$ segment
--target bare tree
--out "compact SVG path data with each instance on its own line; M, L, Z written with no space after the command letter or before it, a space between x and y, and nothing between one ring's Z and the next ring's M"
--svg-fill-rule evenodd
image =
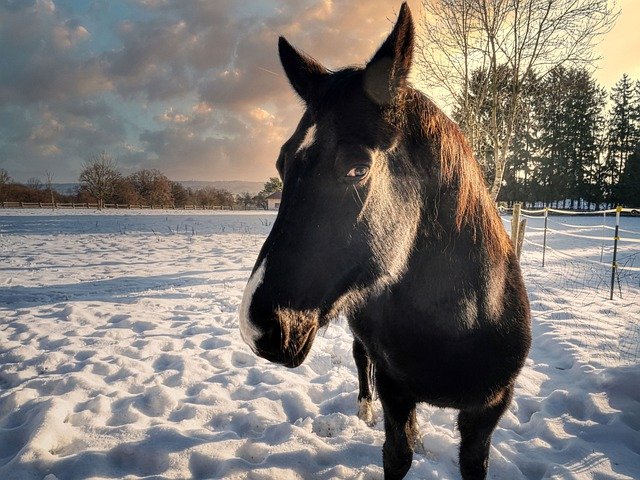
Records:
M90 156L88 160L83 166L79 179L82 188L87 191L98 200L98 209L102 210L106 198L113 194L117 182L121 176L116 167L116 163L110 155L104 152Z
M3 168L0 168L0 201L4 201L5 199L6 192L7 188L6 186L11 182L11 178L7 170Z
M183 206L189 203L191 195L191 190L186 188L179 182L171 181L171 192L173 199L175 205Z
M55 207L54 191L52 186L54 174L46 169L45 173L46 177L46 186L49 191L52 209L53 211Z
M113 200L115 203L132 205L137 204L145 204L146 200L139 195L129 177L121 177L115 181L113 196Z
M491 181L491 192L494 199L498 196L516 121L520 109L525 82L534 74L543 75L562 64L591 65L596 59L593 47L597 38L611 29L618 15L614 2L607 0L423 0L423 32L417 48L417 63L420 68L420 79L427 87L443 89L454 104L460 116L461 124L473 147L477 146L479 138L488 139L492 152L494 177ZM476 72L483 72L481 82L471 94L470 85ZM485 109L484 121L479 121L481 109ZM506 84L510 86L506 93L502 87Z
M152 205L172 205L174 202L171 183L167 177L160 171L156 169L142 169L129 176L128 179L134 187L139 196L146 202Z
M228 190L211 187L205 187L196 191L195 193L197 201L200 205L207 206L214 206L233 207L235 198Z
M41 190L42 188L42 183L40 179L36 177L32 177L27 180L26 185L30 188L36 190Z
M236 198L236 202L244 208L244 209L248 209L253 203L253 197L250 193L246 192L237 195Z
M4 185L10 182L11 178L7 170L3 168L0 168L0 185Z

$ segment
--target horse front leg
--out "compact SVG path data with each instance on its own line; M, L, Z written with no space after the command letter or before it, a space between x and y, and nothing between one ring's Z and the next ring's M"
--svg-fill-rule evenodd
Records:
M460 468L463 480L482 480L486 479L489 457L491 436L500 418L509 406L513 392L513 385L505 388L496 396L494 401L489 405L474 409L461 410L458 417L458 427L461 434L461 440L459 457L460 463Z
M385 440L383 447L383 463L385 480L403 479L411 465L413 454L413 448L419 436L416 419L416 401L408 396L403 394L401 386L399 385L378 369L376 373L376 384L384 412Z
M373 414L373 383L374 367L366 351L364 346L358 339L354 339L353 346L353 354L358 374L359 387L358 400L358 417L370 426L375 425Z

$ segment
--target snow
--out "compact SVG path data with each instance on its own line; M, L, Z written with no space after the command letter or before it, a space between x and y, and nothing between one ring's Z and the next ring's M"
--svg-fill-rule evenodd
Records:
M357 417L357 376L351 353L351 338L345 318L340 318L320 333L306 362L292 371L255 357L239 336L238 309L255 258L276 216L269 212L89 211L0 210L0 479L39 479L122 478L381 479L384 435L379 402L374 405L375 427L369 427ZM541 268L542 219L530 219L522 262L532 304L534 341L529 359L517 383L515 399L493 435L489 479L640 479L640 366L639 342L640 286L636 272L623 270L614 301L608 301L609 269L597 262L611 262L610 244L552 233L547 244L564 254L547 251L546 268ZM458 479L456 412L420 405L418 413L424 452L416 453L407 479ZM598 217L551 218L556 231L612 237ZM631 267L640 245L621 241L621 255ZM628 238L640 238L640 218L623 218Z

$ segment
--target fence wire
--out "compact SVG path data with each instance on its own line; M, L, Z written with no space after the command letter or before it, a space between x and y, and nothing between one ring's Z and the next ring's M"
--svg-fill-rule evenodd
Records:
M549 325L580 360L605 366L616 366L640 363L640 218L633 216L622 216L619 223L616 267L614 271L614 299L610 300L615 223L615 210L600 211L578 216L570 211L571 217L565 216L563 211L555 210L547 217L545 264L542 268L544 225L544 210L533 211L523 210L527 222L521 264L529 289L534 317ZM627 213L635 214L639 209L623 209ZM505 216L506 225L512 220Z

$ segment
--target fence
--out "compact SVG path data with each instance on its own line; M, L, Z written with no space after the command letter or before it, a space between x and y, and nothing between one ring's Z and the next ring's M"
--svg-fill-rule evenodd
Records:
M620 285L620 273L621 265L618 260L618 248L620 243L626 243L640 245L640 231L625 229L620 230L621 217L623 213L633 216L640 215L640 209L619 207L612 209L597 211L578 212L548 208L534 210L527 210L518 208L514 208L514 217L522 216L527 219L534 219L542 217L544 221L544 227L528 227L531 229L543 232L543 245L524 239L528 243L542 248L542 267L545 267L546 253L548 248L547 239L550 233L575 238L593 240L601 242L600 257L599 261L590 260L590 262L611 268L610 299L613 299L616 279ZM601 229L601 235L597 236L565 231L549 227L549 214L576 216L598 216L602 215L603 221L600 225L589 226L560 223L564 228L576 228L582 231L592 229ZM612 242L613 248L611 263L603 263L604 248L607 241ZM615 214L615 226L611 227L606 225L607 214ZM632 265L623 265L627 271L640 272L640 268ZM522 224L518 218L516 221L512 221L512 226ZM612 230L613 234L609 237L605 236L606 230Z
M153 205L131 204L104 204L103 209L168 209L191 210L233 210L239 208L231 206L209 205L185 205L179 206L173 205ZM0 208L6 209L13 208L31 208L64 209L98 209L98 203L59 203L29 202L0 202ZM242 208L242 210L248 210L253 208ZM260 208L254 208L257 210Z
M581 212L545 208L536 210L521 209L520 217L527 221L521 263L530 292L534 315L540 319L551 319L551 329L560 331L563 342L575 346L578 353L588 351L606 366L630 364L640 361L640 208L620 208L615 209ZM513 219L502 217L506 223L514 225Z

